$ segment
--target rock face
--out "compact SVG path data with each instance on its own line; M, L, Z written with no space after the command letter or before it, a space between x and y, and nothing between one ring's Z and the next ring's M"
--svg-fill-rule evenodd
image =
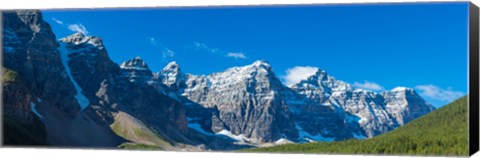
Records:
M56 48L58 44L55 36L51 30L50 25L42 20L42 15L36 11L23 11L21 12L2 12L4 28L3 31L4 36L3 39L3 62L3 66L16 72L23 82L26 87L33 87L29 90L30 97L26 103L31 102L36 102L37 99L44 100L44 104L49 104L62 111L71 117L80 109L78 104L72 102L75 92L72 83L64 79L62 72L66 72L62 66L59 53ZM9 104L4 106L7 107L12 106ZM12 93L3 93L7 95Z
M90 36L86 36L81 33L76 33L72 35L61 39L60 40L60 45L59 49L66 68L68 65L71 75L79 86L88 94L94 94L98 88L105 79L112 79L120 74L120 69L117 64L110 60L108 56L107 51L103 43L101 38L97 37Z
M155 131L161 137L165 137L167 141L183 143L191 141L183 135L188 134L188 129L185 114L185 110L181 104L173 99L163 94L157 92L155 88L148 86L147 82L151 80L153 76L146 63L139 57L126 61L119 66L111 61L103 44L100 38L77 33L61 39L60 45L65 47L61 52L67 54L68 62L72 76L80 88L86 92L85 96L90 100L89 108L94 112L90 113L97 118L97 123L106 126L117 123L116 118L123 120L125 118L115 117L119 113L126 113L120 116L127 116L152 129L144 129ZM114 132L119 133L114 128Z
M273 142L283 139L293 140L297 142L314 141L331 141L352 138L354 132L351 127L345 123L343 117L338 116L334 110L327 106L318 103L306 97L287 87L277 78L268 62L264 61L256 61L250 65L239 67L230 68L223 72L216 73L206 76L199 76L188 74L175 76L186 76L187 79L171 77L170 80L163 80L164 82L173 81L183 81L184 83L171 84L172 89L178 89L178 95L184 98L182 100L187 109L187 115L190 119L190 124L199 124L202 131L219 134L223 134L243 142L259 144L269 142ZM175 63L170 63L160 74L164 72L169 72L169 66L174 65L178 71L180 67ZM184 88L173 87L177 85L185 85ZM356 131L356 133L361 133L361 131Z
M297 142L316 141L332 141L353 138L361 139L378 135L396 128L416 118L434 110L434 108L419 96L413 89L399 88L381 93L353 88L350 84L337 80L322 70L297 84L287 88L278 80L269 64L264 61L256 61L248 66L230 68L223 72L216 73L206 76L199 76L188 74L182 74L178 64L171 62L163 71L159 72L159 76L166 76L163 82L172 89L176 90L177 94L187 109L187 115L190 119L190 123L201 125L200 130L217 134L228 133L231 138L244 137L243 141L254 143L274 142L283 138Z
M159 81L160 81L164 84L170 88L174 91L178 91L182 89L186 88L185 82L187 77L186 76L180 68L178 64L174 61L175 62L170 62L162 71L156 74L157 77Z
M147 66L138 57L119 66L110 60L101 38L77 33L57 41L48 23L44 22L39 11L17 11L15 12L2 12L4 21L4 67L17 73L20 81L3 84L3 99L6 100L4 108L4 116L23 124L40 124L45 127L46 137L46 144L57 146L110 147L115 147L123 142L136 140L126 140L119 136L117 129L113 129L110 125L115 124L118 118L125 122L123 117L115 117L119 113L138 122L147 127L158 137L165 138L166 142L174 144L193 143L183 135L189 134L185 114L185 110L181 104L173 99L156 91L154 87L146 86L143 82L153 76ZM34 133L38 131L30 131Z
M280 144L286 142L335 141L353 138L361 139L378 135L396 128L435 109L418 95L413 89L399 87L390 91L376 92L353 88L350 84L337 80L322 70L297 84L287 87L277 78L268 62L258 61L246 66L230 68L224 71L202 76L184 73L176 62L170 62L161 72L152 73L147 64L138 56L119 65L109 58L107 49L100 37L89 36L79 33L57 40L48 23L44 22L40 11L17 11L15 12L3 12L3 44L4 68L1 74L11 71L18 75L13 80L3 81L4 117L28 129L39 129L42 134L38 136L40 140L33 143L16 141L15 130L39 133L34 131L18 129L8 126L6 137L13 139L6 144L46 144L56 146L115 147L125 142L156 145L168 150L189 149L195 150L216 149L238 149L246 145L261 146L265 144Z
M2 12L3 18L3 59L4 67L16 72L18 81L13 83L3 84L4 116L23 124L34 124L34 120L42 120L42 122L36 121L36 124L41 124L47 128L43 132L47 133L46 139L50 140L55 137L59 140L66 140L62 137L56 137L55 135L59 130L62 123L56 119L69 122L81 108L74 98L75 94L73 83L65 79L65 69L62 64L55 35L51 30L50 25L43 21L41 13L37 11L21 11L17 12ZM17 143L11 142L10 146ZM40 128L38 132L42 132Z
M153 77L152 73L145 62L139 57L135 57L135 58L122 63L120 66L121 69L124 76L128 78L130 82L145 82L149 80Z
M188 75L188 79L186 82L187 87L181 95L196 103L201 105L206 108L215 109L214 115L209 116L212 121L208 130L216 133L223 132L230 132L235 135L242 135L254 142L272 142L284 137L289 138L293 138L297 136L294 122L282 95L286 88L275 76L269 64L263 61L257 61L251 65L243 67L235 67L219 73L215 73L208 76L200 76Z
M292 89L317 103L329 106L336 111L338 115L343 117L346 121L353 125L357 124L362 130L358 133L353 133L358 137L372 137L386 132L405 124L414 119L435 110L435 108L420 97L413 89L400 87L396 88L392 90L379 93L371 91L353 88L350 84L337 80L322 70L318 70L315 74L297 84L292 86Z

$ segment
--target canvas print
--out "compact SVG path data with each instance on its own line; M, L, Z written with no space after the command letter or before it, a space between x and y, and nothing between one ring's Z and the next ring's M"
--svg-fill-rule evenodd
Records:
M440 3L352 4L316 5L131 8L114 8L39 10L2 10L2 97L3 145L15 147L56 147L96 149L128 149L174 151L202 151L337 154L436 155L468 155L468 14L469 2L446 2Z

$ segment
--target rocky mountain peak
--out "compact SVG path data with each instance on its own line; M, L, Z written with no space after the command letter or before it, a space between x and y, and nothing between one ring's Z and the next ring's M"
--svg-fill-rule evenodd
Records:
M78 32L66 37L60 39L61 42L65 42L66 43L76 45L91 45L91 46L103 49L104 47L103 42L101 37L90 36L86 36L85 34Z
M281 82L275 75L272 68L271 68L269 63L265 61L259 60L249 65L238 67L233 67L226 70L222 72L214 73L208 76L210 82L214 87L218 86L222 86L229 85L236 83L251 83L247 85L253 86L255 85L259 87L260 85L268 87L273 86L281 86Z
M141 70L145 70L149 69L146 63L139 57L135 57L135 58L128 60L122 63L120 66L122 69L132 69Z
M394 89L387 91L382 92L383 95L386 96L402 96L407 97L407 96L411 97L415 97L420 98L419 94L412 88L404 87L395 87Z
M243 76L247 75L248 76L252 77L259 76L265 76L275 77L273 70L273 69L267 61L263 60L258 60L252 63L252 64L240 67L234 67L226 70L224 73L227 72L227 73L230 72L238 73Z
M349 91L354 89L351 85L340 80L335 79L335 78L327 74L327 72L321 69L318 69L316 73L306 79L301 81L297 84L292 86L293 89L303 91L310 91L314 90L318 92L328 96L332 94L330 93L337 92L342 92Z
M129 78L131 82L144 81L151 79L153 76L152 72L151 71L148 67L148 65L138 56L134 58L126 61L121 64L120 66L123 76Z
M306 79L299 81L301 82L296 85L298 85L308 83L319 84L316 82L323 80L328 80L328 79L330 76L326 73L327 72L321 69L317 69L317 71Z
M174 61L173 61L169 63L162 69L162 73L166 75L167 74L171 76L172 77L176 77L185 76L185 75L180 68L180 66Z
M261 67L270 68L270 65L268 61L262 60L257 60L251 64L251 66L256 67Z
M201 114L200 110L195 109L195 112L187 113L191 117L203 117L211 121L205 129L217 134L240 135L245 138L240 141L255 142L273 142L279 139L284 138L293 139L297 137L298 133L295 129L294 121L292 120L284 99L280 96L287 90L273 72L268 62L259 60L248 65L230 68L224 71L211 74L207 76L199 76L189 75L185 85L186 86L181 95L194 102L204 108L214 110L214 114L210 111L206 111ZM195 106L189 106L190 109Z
M43 17L41 12L37 10L22 10L16 12L17 16L21 21L24 24L28 25L28 27L30 27L28 31L32 31L37 33L43 31L48 31L50 30L50 26L44 20L43 22Z
M159 73L159 76L162 82L166 85L170 87L175 87L175 89L179 88L185 81L186 80L186 76L182 71L179 66L175 61L171 61L173 62L168 63L166 67Z
M372 137L390 130L402 125L422 115L434 110L432 106L420 97L412 88L402 87L397 87L389 91L378 93L368 90L358 89L347 83L336 79L322 70L318 70L315 74L295 85L291 88L299 93L322 104L328 105L334 107L342 107L336 109L339 114L348 113L353 116L361 119L359 121L350 123L358 124L363 131L365 137ZM370 119L375 116L378 119ZM341 103L337 101L342 100ZM381 107L387 107L384 109Z
M167 66L165 66L164 70L167 69L179 69L179 66L176 61L173 61L169 63L168 62Z
M42 13L38 10L19 10L15 11L2 11L2 24L3 39L2 37L3 44L3 48L4 52L9 53L19 51L26 51L24 50L18 50L18 48L22 48L21 43L31 43L40 44L46 47L53 47L58 45L55 41L55 36L51 30L51 28L49 24L43 20ZM45 53L49 55L56 55L54 53L43 51L38 52L38 54L42 54ZM37 41L31 41L35 39Z
M397 87L391 90L393 92L410 92L414 91L414 89L406 87Z
M323 75L324 76L328 75L326 71L322 69L317 68L317 70L313 76L318 76Z
M242 67L240 67L244 70L242 71L264 71L268 73L273 73L273 69L272 68L268 62L264 60L258 60L249 65Z
M85 38L85 34L81 33L82 32L79 32L75 33L69 36L66 37L68 38L72 38L70 39L76 38L77 39L81 39Z

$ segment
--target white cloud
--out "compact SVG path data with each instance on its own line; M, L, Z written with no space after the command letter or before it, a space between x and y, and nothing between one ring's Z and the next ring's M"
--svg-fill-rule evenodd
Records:
M155 38L151 37L148 38L151 44L153 45L157 45L158 43Z
M318 70L318 68L317 67L305 66L297 66L286 70L286 75L282 77L284 80L286 84L286 85L291 86L295 84L300 82L302 80L306 79L311 76L315 74Z
M162 51L163 58L166 59L166 58L170 58L174 57L175 53L175 52L167 48L163 48L165 49Z
M195 40L194 44L195 48L197 48L208 49L208 48L205 43L196 42Z
M56 23L60 25L63 25L64 23L64 22L55 18L52 18L52 20Z
M89 33L85 26L82 24L72 24L68 26L68 29L74 32L81 33L85 35L87 35Z
M84 25L80 23L81 24L70 24L67 22L65 22L61 20L57 19L53 17L51 19L56 23L64 27L66 27L71 31L77 33L81 33L85 35L88 35L89 31L87 29Z
M419 91L422 96L430 98L435 100L442 101L450 102L461 97L465 95L463 92L458 91L454 91L450 88L446 89L443 89L434 85L419 85L415 87Z
M246 59L247 58L242 52L234 53L236 52L231 52L229 53L225 56L230 57L237 59Z
M204 43L198 42L195 41L194 43L194 47L199 50L202 50L207 51L213 54L223 54L223 51L219 50L221 49L216 48L212 48L208 46Z
M361 89L371 90L375 91L379 91L384 90L384 87L383 87L376 83L367 81L364 81L364 83L354 82L353 86Z
M215 48L207 46L205 43L203 43L195 41L193 44L194 44L194 48L197 50L200 50L208 52L213 54L220 55L227 57L231 57L236 59L241 58L241 59L245 59L247 58L245 54L243 53L239 53L231 52L227 53L227 52L222 50L218 48Z
M159 42L153 37L149 37L148 39L151 45L155 47L156 48L162 49L161 50L162 56L162 60L166 61L169 60L175 56L175 52L172 50L166 47Z

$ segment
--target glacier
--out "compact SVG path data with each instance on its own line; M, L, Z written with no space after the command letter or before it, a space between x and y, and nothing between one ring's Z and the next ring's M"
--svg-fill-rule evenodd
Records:
M67 74L70 80L73 84L75 88L76 92L76 93L75 97L82 110L89 106L90 102L89 102L88 98L83 95L81 87L79 86L73 77L71 73L71 71L69 65L68 66L69 56L68 58L69 53L66 47L66 44L62 42L58 42L60 43L60 47L59 49L61 56L61 60Z

